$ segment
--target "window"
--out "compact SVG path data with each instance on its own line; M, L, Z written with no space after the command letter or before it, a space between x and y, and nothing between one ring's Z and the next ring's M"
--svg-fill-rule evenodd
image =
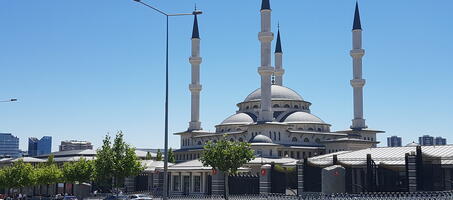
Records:
M303 158L306 158L306 152L303 152Z
M276 137L276 132L274 132L274 140L278 139Z
M273 156L273 153L272 148L269 153L270 156Z
M256 109L258 108L258 105L254 105L253 108Z
M293 137L292 140L292 142L297 142L297 137Z
M285 108L290 108L290 105L289 104L285 104L284 107Z
M246 109L249 109L249 106L246 106Z
M173 176L173 191L180 191L180 176Z
M281 138L280 136L281 136L279 131L278 134L278 139L280 142Z
M288 155L288 151L285 151L284 154L285 157L289 156Z
M316 138L315 142L318 143L320 143L320 139L318 138Z
M320 132L323 130L320 128L317 129L319 133Z
M371 141L374 141L374 138L371 138Z
M312 128L307 129L310 131L311 131L315 130Z
M310 151L308 155L310 158L312 155L312 153Z
M308 140L310 139L306 138L305 137L304 142L308 143L310 141Z
M239 142L243 142L243 138L239 138L238 142L239 140Z
M198 141L197 145L202 145L202 142L200 141Z
M294 108L298 109L300 107L298 105L294 105Z
M282 157L282 151L278 151L278 156L281 157Z
M217 140L213 140L213 143L217 143Z
M290 153L290 157L293 158L294 158L294 152L292 150Z
M278 104L274 104L273 107L274 108L279 108L279 105Z
M297 159L300 159L300 152L297 152L296 155Z
M194 192L201 192L201 176L194 176Z

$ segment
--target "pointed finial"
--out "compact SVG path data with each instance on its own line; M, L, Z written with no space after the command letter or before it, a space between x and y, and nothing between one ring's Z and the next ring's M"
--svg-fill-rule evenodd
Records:
M270 10L270 4L269 0L262 0L261 10Z
M361 26L360 16L358 4L358 1L356 1L356 4L354 17L353 30L359 30L359 29L361 30L362 29Z
M192 38L198 38L199 40L200 36L199 38L199 33L198 24L197 15L194 15L194 22L193 27Z
M280 36L280 29L279 31L280 26L278 23L278 31L276 45L275 53L282 53L281 41Z
M196 11L197 10L197 6L195 2L195 6L194 10Z

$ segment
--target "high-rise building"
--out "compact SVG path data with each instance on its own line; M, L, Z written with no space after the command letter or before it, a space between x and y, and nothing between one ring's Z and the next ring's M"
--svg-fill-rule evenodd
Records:
M91 142L85 141L70 140L68 141L61 141L61 144L59 148L59 151L78 150L93 149Z
M446 143L447 143L445 138L439 137L437 137L433 140L435 140L435 145L446 145Z
M20 157L19 142L19 138L14 136L10 133L0 133L0 157Z
M45 136L40 139L34 138L36 137L31 137L29 138L28 149L28 155L31 156L36 156L45 154L49 154L51 153L52 137L50 136Z
M402 145L402 138L397 136L390 136L392 137L388 137L387 140L387 146L390 147L401 147Z
M433 137L429 135L424 135L421 137L419 137L419 144L423 146L427 146L434 145L434 137Z

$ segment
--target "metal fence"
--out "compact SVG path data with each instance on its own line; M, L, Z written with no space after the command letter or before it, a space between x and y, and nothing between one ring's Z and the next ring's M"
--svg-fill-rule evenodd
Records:
M350 194L335 194L329 195L317 193L309 193L299 196L293 196L276 194L262 195L230 195L229 198L231 200L453 200L453 191L448 191L444 192L433 192L399 193L395 192L383 193L372 193ZM175 200L183 200L200 199L221 200L226 199L222 196L193 195L195 196L172 196L168 199ZM155 200L160 199L158 198L154 198Z

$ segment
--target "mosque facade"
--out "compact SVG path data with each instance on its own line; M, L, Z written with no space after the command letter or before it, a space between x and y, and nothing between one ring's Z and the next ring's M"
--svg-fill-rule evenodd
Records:
M363 88L366 80L362 78L362 58L365 52L362 46L362 30L358 5L356 3L352 33L352 49L349 54L352 58L353 76L350 82L353 89L353 105L354 115L350 129L338 131L331 131L331 125L315 115L309 107L313 104L306 100L295 91L284 85L283 55L280 30L277 31L275 50L273 53L271 47L274 36L271 26L271 9L269 0L262 0L260 13L261 17L261 29L258 35L261 48L261 63L257 70L261 79L259 88L249 94L243 101L236 104L237 108L236 113L228 117L215 127L215 132L206 131L201 128L200 115L200 95L202 88L200 81L200 69L202 61L200 53L200 40L197 17L195 14L192 36L192 53L189 59L192 69L191 75L192 80L189 86L191 93L191 119L188 130L174 134L180 136L181 148L175 151L176 160L179 162L197 159L201 156L205 144L209 141L216 142L224 138L231 141L249 142L258 157L271 158L283 158L290 157L296 159L301 159L334 152L356 150L374 147L379 143L376 139L376 134L384 132L367 128L363 115ZM272 56L275 60L272 66Z

